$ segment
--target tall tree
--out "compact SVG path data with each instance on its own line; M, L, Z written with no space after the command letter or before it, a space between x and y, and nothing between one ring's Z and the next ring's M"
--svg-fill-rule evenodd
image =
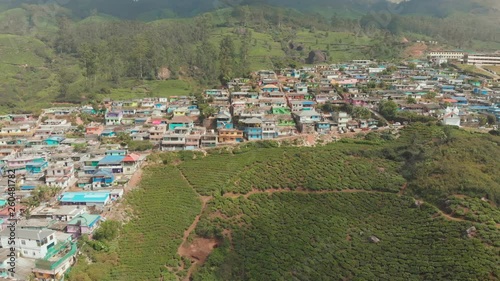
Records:
M220 72L219 75L219 79L222 84L226 84L234 75L235 55L235 49L233 40L230 36L226 36L220 43L219 59L220 66L219 67Z

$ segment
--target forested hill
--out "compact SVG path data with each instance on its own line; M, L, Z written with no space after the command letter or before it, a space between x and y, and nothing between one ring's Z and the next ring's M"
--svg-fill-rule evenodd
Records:
M141 0L57 0L0 0L0 53L9 55L0 57L0 86L2 102L0 113L34 111L55 101L60 102L84 103L105 97L116 98L164 93L175 94L189 94L194 92L196 87L216 86L231 77L244 76L254 70L302 65L312 50L326 53L328 63L357 59L399 60L404 47L400 43L403 37L411 40L437 40L446 48L458 48L482 51L494 51L500 49L500 36L496 6L493 0L459 0L462 4L454 7L449 0L439 0L432 12L429 0L396 3L383 0L312 0L307 2L276 0L222 0L212 1L190 0L179 1ZM158 73L167 73L166 77L159 77ZM159 82L160 78L170 81Z
M248 5L271 5L311 12L317 12L323 15L331 15L337 13L349 16L365 14L369 12L388 11L399 14L417 14L429 16L445 17L458 12L486 13L496 11L500 8L500 2L493 0L409 0L405 1L399 0L310 0L306 1L292 0L218 0L214 1L196 0L185 0L181 1L173 0L82 0L60 1L38 0L2 0L3 6L11 8L18 7L23 4L43 4L56 3L69 9L76 15L80 17L85 17L96 11L102 13L126 19L137 19L146 14L151 15L160 15L164 17L190 17L206 12L224 8Z

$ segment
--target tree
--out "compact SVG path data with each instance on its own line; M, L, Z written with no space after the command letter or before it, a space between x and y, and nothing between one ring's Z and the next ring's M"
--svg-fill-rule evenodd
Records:
M370 110L364 107L354 107L352 111L352 115L356 118L363 119L367 119L371 117L371 113Z
M432 91L429 92L424 95L424 98L427 100L434 100L436 97L436 93Z
M415 104L417 103L416 99L412 97L408 97L406 100L407 103L410 104Z
M383 117L387 119L391 119L391 120L395 118L398 109L398 105L393 101L389 100L385 101L382 101L379 105L379 112Z
M224 86L233 76L234 72L235 50L233 41L232 41L231 37L227 36L220 42L219 60L220 64L220 69L219 79Z
M85 70L84 75L85 76L87 80L95 80L97 72L99 61L98 63L98 58L97 49L95 45L88 43L83 43L80 47L78 51L80 60L82 63Z
M479 116L479 126L481 126L481 127L486 125L487 123L487 118L484 116Z
M85 143L80 143L82 144L77 144L73 145L73 150L76 152L86 152L87 150L87 144Z
M207 118L215 114L216 112L217 114L217 110L216 108L211 106L206 106L208 107L205 107L202 111L204 117Z
M487 122L488 124L492 126L495 125L496 125L496 117L494 115L490 114L488 114L487 116L486 114Z
M119 230L121 226L120 222L112 220L106 220L105 222L101 223L100 227L96 230L93 236L94 239L102 241L103 240L111 241L117 237Z

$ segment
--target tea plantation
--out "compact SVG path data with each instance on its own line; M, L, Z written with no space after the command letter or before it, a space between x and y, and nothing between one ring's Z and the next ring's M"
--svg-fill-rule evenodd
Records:
M219 198L212 203L210 212L198 226L197 232L201 235L209 234L206 228L215 224L218 228L211 235L220 235L225 228L230 235L224 245L214 251L205 265L196 275L194 280L479 280L496 280L500 274L498 248L493 248L477 237L467 238L466 231L473 224L468 222L451 222L436 216L438 210L426 204L417 207L413 199L392 194L346 193L324 194L300 194L288 192L280 192L269 196L264 194L253 195L247 199ZM479 232L496 233L496 238L500 239L497 229L483 229Z
M103 247L91 242L83 250L89 259L82 255L68 277L69 281L154 280L182 280L190 276L194 281L232 280L500 280L500 221L498 207L500 200L500 137L464 131L456 128L426 124L415 124L394 134L372 133L369 137L345 140L315 147L297 147L295 143L257 142L199 152L160 153L151 155L139 188L126 196L126 204L130 219L119 231L118 237ZM201 211L202 216L187 241L187 245L196 238L214 238L219 243L204 263L179 256L177 250L182 243L183 234ZM199 195L203 195L207 204L203 211ZM199 264L190 268L192 262Z

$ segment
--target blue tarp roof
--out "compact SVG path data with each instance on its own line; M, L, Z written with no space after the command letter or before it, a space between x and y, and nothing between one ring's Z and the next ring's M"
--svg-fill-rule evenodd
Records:
M96 177L107 177L114 178L114 175L110 172L102 170L97 170L99 171L95 172L93 176Z
M110 155L106 156L98 162L99 165L112 164L116 164L121 163L125 156L115 155Z
M109 198L110 192L64 192L59 199L59 201L64 202L86 203L105 203Z
M466 101L468 100L464 97L452 97L452 99L454 99L458 101Z
M45 140L48 140L59 141L59 142L64 140L65 139L64 137L52 136L53 137L49 137Z

